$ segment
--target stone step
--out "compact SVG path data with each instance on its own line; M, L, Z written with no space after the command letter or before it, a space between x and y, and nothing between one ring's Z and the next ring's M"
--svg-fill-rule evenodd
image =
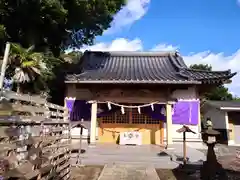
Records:
M146 166L140 166L121 164L116 164L112 165L106 165L103 170L99 178L99 180L113 180L117 179L126 180L132 179L139 180L147 179L156 180L160 180L154 168L155 167L150 166L144 167Z
M163 158L156 159L156 158L149 159L147 158L128 158L114 157L111 158L107 157L99 157L95 158L90 157L86 158L80 157L82 164L87 165L102 165L116 163L131 164L135 164L140 165L138 164L147 165L154 165L154 167L159 168L175 168L180 164L175 162L174 162L169 159ZM77 159L77 155L76 157L71 158L72 163L76 163Z
M96 150L92 151L93 150L86 149L86 154L101 154L106 155L110 154L129 155L137 155L141 154L142 156L143 152L143 151L138 152L138 151L116 151L118 150L109 151L105 150L107 151L98 150L100 151ZM148 155L152 156L150 155L156 155L162 152L160 151L158 152L144 152L144 155L148 156Z
M129 161L170 161L170 157L168 156L163 157L157 156L153 156L145 157L147 156L142 157L136 156L126 156L110 155L93 155L89 156L89 155L82 154L80 155L82 159L103 159L120 160L124 160L122 159ZM72 158L74 158L78 157L78 154L74 154L74 156L72 153Z
M139 153L134 154L114 153L92 153L87 152L80 154L83 156L115 156L130 157L144 157L149 158L153 157L162 158L166 157L169 158L170 156L168 154L160 155L158 153L146 154L141 153L140 155L140 153L138 154ZM77 152L72 152L75 153Z
M143 162L156 163L160 163L171 162L170 160L166 159L149 159L151 160L145 159L138 159L140 160L134 159L129 159L113 158L98 158L97 160L110 161L112 162L117 161L132 162ZM96 159L86 158L80 158L83 160L95 161Z
M81 159L81 164L84 165L98 165L115 164L121 164L136 165L140 165L145 166L145 167L150 165L156 168L167 169L173 169L179 166L179 164L174 162L167 161L159 162L145 162L141 161L137 162L129 161L120 161L108 160L104 160L98 159L100 160L95 160L83 159L82 161ZM71 159L71 163L74 164L76 163L76 160Z
M115 151L114 152L110 151L92 151L86 150L86 153L91 154L138 154L151 155L158 154L162 152L129 152Z

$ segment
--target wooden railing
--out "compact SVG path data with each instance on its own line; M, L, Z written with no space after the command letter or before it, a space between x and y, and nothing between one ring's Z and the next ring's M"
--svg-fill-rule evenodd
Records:
M5 179L13 178L24 179L70 179L70 170L71 166L70 162L71 150L71 137L70 133L71 127L69 121L68 112L66 108L64 107L49 103L41 97L35 96L23 95L10 91L2 91L0 97L1 97L0 110L0 175Z

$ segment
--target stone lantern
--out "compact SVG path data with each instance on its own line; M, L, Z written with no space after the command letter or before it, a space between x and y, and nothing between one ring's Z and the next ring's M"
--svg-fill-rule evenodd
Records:
M207 155L207 159L203 164L202 170L201 173L203 179L211 179L216 177L218 171L219 172L221 168L222 169L221 165L218 163L216 155L214 150L215 144L216 144L218 140L218 137L220 134L221 133L213 129L211 125L209 125L206 130L202 133L203 140L206 144L208 147Z
M205 130L202 134L203 139L204 143L205 143L209 146L210 145L214 145L214 147L217 142L218 137L220 134L221 133L215 130L211 128L213 127L208 127L207 130Z

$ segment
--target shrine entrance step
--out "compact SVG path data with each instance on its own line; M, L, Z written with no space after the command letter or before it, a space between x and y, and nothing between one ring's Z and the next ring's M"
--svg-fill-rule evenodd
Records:
M148 167L137 165L119 164L108 164L107 166L106 164L98 180L117 180L115 179L122 180L133 180L131 179L138 180L150 179L153 180L160 180L158 176L154 167L148 166Z

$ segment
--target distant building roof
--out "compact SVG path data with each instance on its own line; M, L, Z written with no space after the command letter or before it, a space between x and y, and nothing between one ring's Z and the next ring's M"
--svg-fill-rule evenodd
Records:
M206 108L210 106L218 109L225 110L240 110L240 101L206 101L203 106Z
M74 71L69 73L66 78L66 83L105 83L109 84L114 83L123 84L127 83L136 84L148 84L152 83L157 84L198 84L205 83L209 84L216 83L222 83L227 80L233 77L237 73L231 73L231 70L223 71L209 71L197 70L188 68L184 62L182 57L176 52L105 52L85 51L82 57L81 61L81 65L79 65L78 71Z

